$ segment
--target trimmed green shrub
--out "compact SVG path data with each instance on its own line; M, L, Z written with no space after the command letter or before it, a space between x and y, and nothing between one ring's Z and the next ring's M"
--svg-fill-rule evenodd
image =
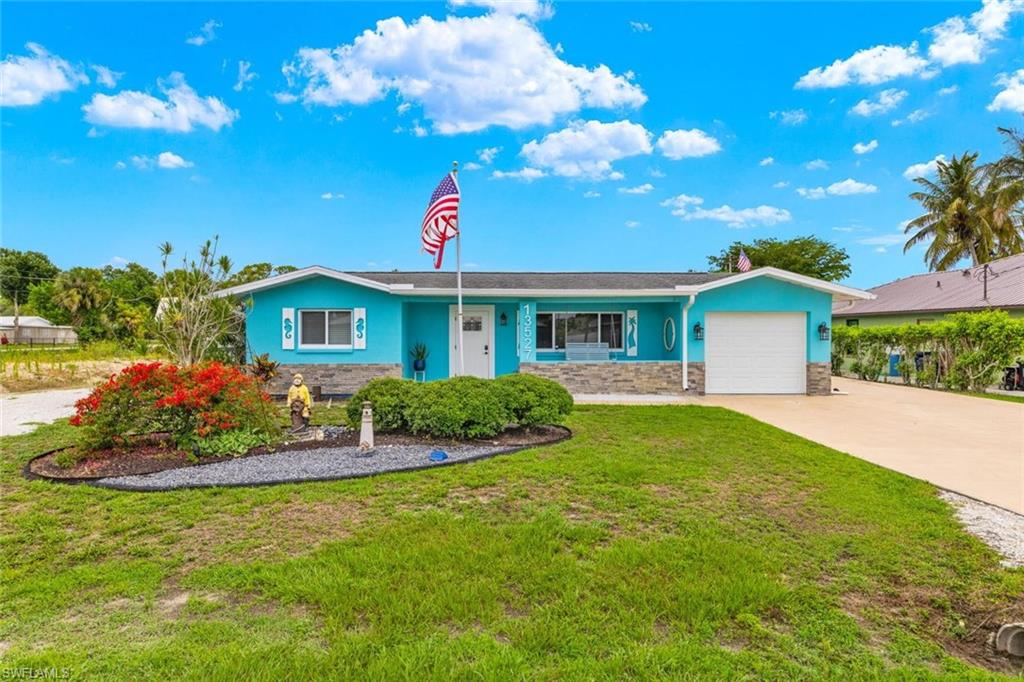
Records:
M534 375L517 373L501 376L493 382L512 420L521 426L532 426L542 424L554 424L562 422L573 408L573 400L571 395L563 386L552 380Z
M837 327L833 329L832 346L832 373L839 374L849 358L849 369L861 379L877 381L885 375L891 353L903 356L898 366L903 382L935 388L941 386L955 390L983 391L997 381L1003 368L1014 363L1024 352L1024 320L1011 318L1005 311L986 311L974 313L955 313L943 320L929 324L867 327ZM922 360L914 361L919 354Z
M411 432L439 437L458 438L487 438L499 433L509 424L510 416L493 381L474 377L457 377L449 379L422 384L411 394L405 414Z
M382 432L405 430L410 426L405 415L409 402L414 394L424 386L410 380L386 377L373 379L354 394L347 404L346 409L347 418L351 426L358 427L361 422L362 403L367 400L373 404L374 430Z

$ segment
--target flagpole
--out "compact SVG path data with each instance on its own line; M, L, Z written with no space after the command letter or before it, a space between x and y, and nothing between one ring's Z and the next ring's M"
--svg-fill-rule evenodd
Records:
M460 377L464 375L463 313L462 277L461 268L461 217L462 213L461 200L460 195L459 219L457 224L456 243L456 263L457 297L458 349L459 353L458 362L458 373ZM453 160L453 167L452 174L456 179L457 185L458 162Z

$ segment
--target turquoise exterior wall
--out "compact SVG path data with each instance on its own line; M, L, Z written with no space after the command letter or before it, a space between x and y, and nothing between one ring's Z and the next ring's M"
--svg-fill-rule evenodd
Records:
M313 277L254 293L246 317L246 336L251 354L269 353L271 359L287 364L352 363L400 363L404 360L402 300L387 293L323 277ZM282 308L296 308L296 324L298 310L308 308L366 308L366 348L361 350L316 350L302 349L282 350L281 330Z
M698 322L706 328L705 313L709 312L802 312L806 314L807 334L807 362L830 362L831 341L820 341L817 327L823 321L831 327L831 314L832 296L827 293L766 277L760 277L698 294L688 314L689 358L690 362L704 362L704 341L693 341L692 327Z
M409 349L418 342L426 343L429 351L426 374L428 381L449 376L449 308L455 297L428 298L393 295L323 277L315 277L254 293L247 315L247 339L252 354L268 353L272 359L288 364L321 363L401 363L405 377L414 376ZM520 361L564 362L564 352L517 352L517 344L524 348L530 329L519 322L540 312L638 312L638 355L629 358L623 350L612 355L621 362L680 360L684 335L688 340L690 362L704 362L704 342L692 339L692 327L697 322L706 327L706 312L800 312L806 314L808 362L829 362L831 342L818 340L818 323L831 323L831 295L764 276L699 294L689 312L687 329L683 328L681 311L689 296L635 299L609 297L600 299L481 300L467 297L465 304L493 304L495 340L493 351L496 376L518 371ZM283 350L281 340L281 311L290 307L299 310L306 308L367 308L366 350ZM666 319L673 319L676 329L675 345L666 350L663 332ZM507 324L500 325L501 314L506 314Z

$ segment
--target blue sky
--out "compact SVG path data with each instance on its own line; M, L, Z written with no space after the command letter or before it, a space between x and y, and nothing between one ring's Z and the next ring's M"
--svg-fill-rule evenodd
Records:
M735 240L814 234L839 243L851 254L854 285L869 286L924 269L920 251L902 255L901 222L918 215L906 174L927 173L930 160L976 149L989 161L1002 150L996 126L1021 127L1024 104L1024 4L1019 0L966 3L645 4L462 0L456 3L274 4L6 3L2 28L2 244L45 251L62 267L137 261L155 268L161 241L187 250L214 233L235 262L319 264L345 269L428 269L431 257L419 252L418 230L426 200L453 160L461 161L463 261L467 269L554 270L705 270L707 257Z

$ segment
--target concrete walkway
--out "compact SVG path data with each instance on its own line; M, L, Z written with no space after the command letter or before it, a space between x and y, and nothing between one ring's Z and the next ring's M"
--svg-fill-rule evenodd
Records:
M23 393L11 393L0 395L0 436L17 435L33 431L38 424L47 423L75 414L74 403L91 392L88 388L52 390Z
M896 471L934 483L940 487L1024 514L1024 404L907 387L833 378L833 386L848 394L825 397L791 396L707 396L701 404L725 406L798 435Z

